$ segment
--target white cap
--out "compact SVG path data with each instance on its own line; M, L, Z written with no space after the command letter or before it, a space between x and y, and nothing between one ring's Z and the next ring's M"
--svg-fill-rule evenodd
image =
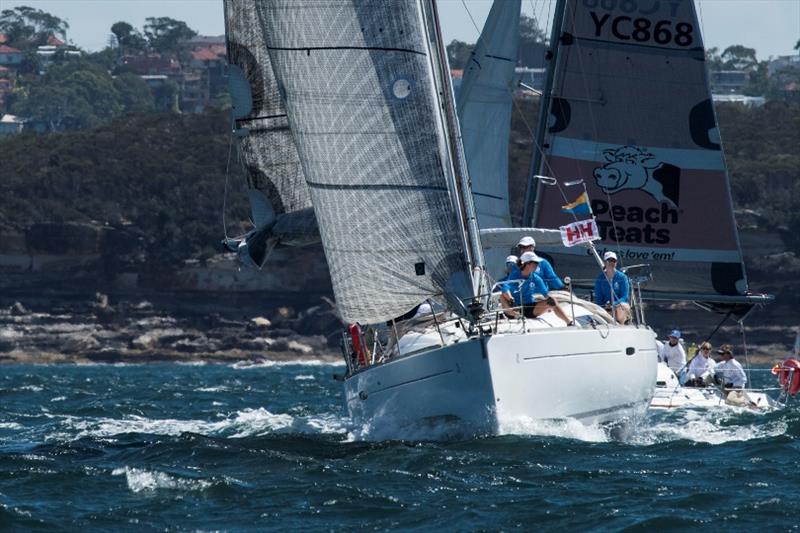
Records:
M505 260L506 263L512 263L516 264L518 260L518 257L514 255L509 255Z
M612 259L617 260L617 256L615 252L612 251L608 251L604 253L603 258L605 260L607 260Z
M517 246L522 247L533 246L537 245L533 237L529 236L524 236L519 242Z
M520 260L524 266L525 263L534 262L541 263L542 258L533 252L525 252L520 256Z

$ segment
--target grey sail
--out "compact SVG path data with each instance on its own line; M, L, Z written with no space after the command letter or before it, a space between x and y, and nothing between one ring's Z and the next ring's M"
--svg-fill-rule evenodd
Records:
M521 0L504 0L494 2L477 43L464 70L462 83L458 93L457 107L463 145L470 176L473 199L480 229L511 227L508 178L509 137L512 115L515 67L518 55L519 27ZM486 267L491 274L499 277L503 271L509 247L492 247L488 241L483 240Z
M734 302L747 300L747 283L733 214L728 179L708 83L702 39L693 2L606 2L590 0L567 0L565 5L550 95L547 128L542 137L546 155L538 172L564 182L583 178L602 237L598 249L616 251L623 265L650 263L654 279L645 287L652 297ZM566 188L566 201L557 187L540 185L536 200L534 226L556 228L576 220L573 215L561 211L563 205L575 199L583 190ZM583 247L541 249L552 255L560 272L592 280L596 275L596 266Z
M256 0L224 0L226 37L230 84L239 155L248 182L248 192L255 228L242 239L231 243L238 245L241 258L261 266L272 247L279 245L305 245L319 241L318 232L302 170L286 114L271 67L263 35L256 14Z
M507 227L511 225L509 206L508 171L508 151L511 122L514 73L518 54L519 26L521 0L503 0L493 4L479 39L464 70L462 83L458 93L457 106L462 138L471 180L472 192L479 225L483 228Z
M400 316L427 299L444 296L457 312L460 299L473 297L463 227L454 195L449 186L452 169L446 146L423 6L413 1L352 1L332 2L285 0L258 3L258 10L275 75L281 88L320 230L340 316L347 322L375 323Z

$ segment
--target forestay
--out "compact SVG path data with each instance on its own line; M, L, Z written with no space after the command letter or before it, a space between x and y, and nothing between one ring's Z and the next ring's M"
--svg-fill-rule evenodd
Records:
M615 250L623 264L651 263L654 279L646 288L657 294L677 293L711 301L744 294L747 288L720 139L708 86L703 44L693 2L567 0L558 52L548 126L543 144L547 153L539 173L556 177L561 182L584 178L603 239L598 251ZM560 207L580 194L575 188L565 201L557 187L539 186L534 221L536 226L554 228L575 220L571 215L561 213ZM596 266L583 249L540 248L554 256L559 272L579 277L596 277Z
M282 217L281 224L293 232L316 232L314 219L310 212L310 198L286 115L272 70L262 31L256 16L256 0L224 0L226 39L234 118L237 126L239 153L247 178L254 222L258 228L272 225L280 215L303 211L298 216Z
M461 307L455 299L472 297L463 233L456 205L447 187L450 170L432 67L429 42L420 3L409 1L353 1L331 2L284 0L257 4L274 71L282 90L320 230L340 314L346 322L374 323L402 315L429 297L445 294L456 311Z
M509 135L511 123L513 84L518 53L520 0L506 0L493 3L480 37L464 70L462 83L458 93L457 107L460 126L472 187L472 194L480 228L507 227L511 225L509 208L508 163Z

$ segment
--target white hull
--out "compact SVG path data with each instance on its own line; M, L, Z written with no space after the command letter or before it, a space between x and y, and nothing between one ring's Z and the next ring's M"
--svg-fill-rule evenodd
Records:
M754 390L746 390L734 393L723 391L714 385L703 388L681 386L678 379L672 370L665 363L658 363L657 385L650 406L653 409L698 408L713 408L723 406L739 407L757 411L766 411L778 408L782 405L763 392Z
M585 424L607 423L626 424L643 416L652 397L656 378L657 353L654 334L649 328L626 326L605 326L601 329L557 328L536 329L526 332L510 332L470 339L402 356L357 372L344 381L346 403L351 417L357 425L391 427L394 438L402 438L420 426L447 425L465 435L508 433L525 421L576 419Z

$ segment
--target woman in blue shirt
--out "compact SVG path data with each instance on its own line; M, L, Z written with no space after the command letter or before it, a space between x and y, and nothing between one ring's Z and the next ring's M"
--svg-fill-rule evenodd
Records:
M550 309L562 320L568 324L572 323L562 309L558 306L553 298L547 296L548 292L547 286L541 277L535 271L542 259L533 252L525 252L520 256L519 263L522 279L525 279L517 293L513 294L508 287L504 288L501 297L501 303L506 310L506 314L516 318L517 311L509 308L513 306L521 306L525 317L532 318L539 316Z
M630 306L629 301L630 285L627 276L622 272L616 269L617 263L617 257L615 253L611 251L607 251L604 255L605 266L603 271L598 277L595 283L595 303L604 307L610 311L613 309L615 320L621 324L625 323L630 317ZM612 287L613 289L613 299L612 296Z

